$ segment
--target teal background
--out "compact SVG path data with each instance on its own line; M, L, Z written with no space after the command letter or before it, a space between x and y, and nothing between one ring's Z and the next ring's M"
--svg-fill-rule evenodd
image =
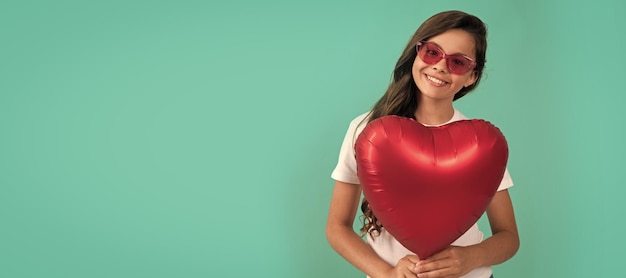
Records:
M459 9L478 15L489 25L489 46L486 78L476 91L456 104L468 116L488 119L501 128L510 143L510 171L517 186L511 189L521 236L521 249L513 259L495 268L496 277L615 277L621 271L626 230L623 181L626 134L622 109L625 98L625 5L618 1L284 1L280 0L215 2L197 1L0 1L0 277L364 277L328 247L323 231L333 182L329 177L349 120L368 109L387 87L393 65L414 30L429 16L442 10Z

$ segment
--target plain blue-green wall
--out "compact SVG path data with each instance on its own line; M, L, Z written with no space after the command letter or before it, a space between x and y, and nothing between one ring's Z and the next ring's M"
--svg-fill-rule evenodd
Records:
M441 10L460 9L480 16L490 27L486 78L477 90L456 104L468 116L488 119L504 131L510 144L510 170L516 184L512 191L523 245L512 260L495 268L497 277L615 277L622 272L623 237L626 233L623 174L626 136L623 112L626 71L623 2L614 1L282 1L232 1L228 4L205 1L0 1L0 277L364 277L329 248L323 232L333 182L329 176L348 122L378 100L389 81L391 70L406 42L422 21Z

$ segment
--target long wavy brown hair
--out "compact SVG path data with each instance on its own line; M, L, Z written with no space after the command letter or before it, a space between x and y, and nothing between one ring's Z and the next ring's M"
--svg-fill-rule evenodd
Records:
M421 41L425 41L433 37L452 29L458 29L466 31L474 38L476 55L476 65L474 69L476 76L476 81L472 85L462 88L454 97L455 101L475 89L481 80L486 60L487 38L487 29L485 25L478 17L459 11L446 11L434 15L425 21L416 31L408 43L396 64L392 76L392 80L385 93L374 105L368 117L368 122L387 115L395 115L413 118L417 108L420 92L412 76L412 69L413 63L417 56L416 44ZM378 235L383 227L370 208L367 200L363 199L361 207L363 214L363 226L360 230L363 235L367 233Z

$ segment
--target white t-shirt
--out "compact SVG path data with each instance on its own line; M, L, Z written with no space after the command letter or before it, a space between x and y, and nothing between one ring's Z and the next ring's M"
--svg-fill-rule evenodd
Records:
M360 184L357 174L357 168L354 150L354 146L355 142L367 123L366 117L370 113L365 113L355 118L350 124L341 147L337 166L332 172L331 177L338 181L354 184ZM390 234L383 228L379 236L372 237L371 235L367 234L367 242L379 256L392 265L396 264L398 260L409 254L414 254L402 245ZM457 246L467 246L479 243L483 240L484 236L475 223L468 231L451 244ZM488 278L492 273L491 267L482 267L474 270L461 278ZM498 191L504 190L514 185L507 169L499 186ZM449 121L443 124L468 119L455 109L453 117Z

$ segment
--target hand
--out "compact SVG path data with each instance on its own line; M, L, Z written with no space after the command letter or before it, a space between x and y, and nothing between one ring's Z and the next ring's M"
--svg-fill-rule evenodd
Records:
M459 277L468 273L475 268L475 265L469 250L465 247L461 247L451 246L438 253L433 255L427 259L419 261L416 265L415 272L417 273L417 277L422 278L438 278L436 277L454 278Z
M418 277L415 271L416 265L419 261L418 257L414 255L407 255L398 261L395 267L389 271L386 277L391 278L416 278Z

